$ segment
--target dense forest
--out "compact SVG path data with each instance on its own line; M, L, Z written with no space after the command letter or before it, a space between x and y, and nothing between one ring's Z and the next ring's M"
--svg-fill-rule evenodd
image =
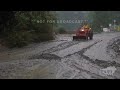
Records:
M55 26L57 26L53 24L55 23L41 23L37 21L40 20L55 20L56 18L53 12L47 11L1 11L0 14L0 43L3 45L10 47L22 47L27 45L32 42L38 42L45 41L49 40L54 39L53 33L54 27Z
M116 25L120 25L120 11L91 11L88 16L90 20L91 18L92 22L90 23L94 31L102 32L101 31L103 30L100 28L109 28L109 24L113 25L111 26Z

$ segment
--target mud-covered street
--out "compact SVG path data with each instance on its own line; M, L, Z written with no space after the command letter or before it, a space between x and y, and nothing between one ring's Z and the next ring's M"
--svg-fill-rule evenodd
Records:
M73 35L69 34L70 35L58 35L56 36L56 40L45 42L38 44L32 44L21 49L22 48L17 48L12 50L4 48L5 47L0 47L0 79L16 79L20 78L25 79L25 78L30 79L120 79L120 55L119 57L120 51L120 32L110 32L108 33L94 34L93 40L87 40L73 41L72 38ZM110 68L114 69L112 75L105 74L102 70L104 69L105 70L106 68Z

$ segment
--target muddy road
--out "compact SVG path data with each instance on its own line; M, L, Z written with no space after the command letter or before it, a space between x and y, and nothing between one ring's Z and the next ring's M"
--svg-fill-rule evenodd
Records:
M110 44L116 40L116 39L120 39L120 32L116 32L114 33L107 33L95 34L93 40L87 40L89 41L84 40L78 41L73 41L72 38L73 35L60 35L56 36L56 40L45 42L38 44L32 44L21 49L15 49L11 50L7 49L0 48L0 78L3 79L3 78L8 79L15 79L19 78L26 79L53 79L120 79L120 57L114 57L113 59L112 55L115 54L110 47L113 44Z

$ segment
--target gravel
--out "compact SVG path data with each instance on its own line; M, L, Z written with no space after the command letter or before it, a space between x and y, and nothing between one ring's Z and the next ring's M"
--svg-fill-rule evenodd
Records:
M38 78L36 79L43 78L51 78L51 77L55 78L55 74L56 74L59 68L58 69L59 65L58 67L59 63L57 61L53 61L49 62L48 60L42 59L34 59L30 60L17 60L9 62L0 63L0 79L27 79ZM50 74L53 73L53 75Z
M120 58L120 36L115 38L114 38L108 43L107 52L113 59L118 58Z

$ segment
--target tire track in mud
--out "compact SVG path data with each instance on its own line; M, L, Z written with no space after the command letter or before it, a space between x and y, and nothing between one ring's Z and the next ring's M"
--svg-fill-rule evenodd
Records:
M53 54L45 53L44 54L36 55L31 56L29 59L45 59L51 61L51 60L55 60L60 61L61 59L62 58L58 56Z
M70 54L64 57L64 58L67 57L71 56L72 55L76 54L80 55L80 56L94 64L95 64L103 68L110 67L108 66L113 66L120 67L120 64L114 61L107 61L96 59L94 60L83 54L86 52L86 51L96 44L102 41L101 39L100 41L98 41L87 47L82 49L81 51L76 52L72 54Z
M31 56L27 59L43 59L52 60L50 59L55 60L61 60L61 57L57 56L58 55L50 54L50 53L54 52L65 49L74 45L80 43L80 41L68 41L70 42L66 42L59 44L59 45L46 50L41 53L34 55Z
M62 50L72 46L76 44L80 43L80 41L68 41L70 42L66 42L59 44L59 45L46 50L41 53L50 53Z
M72 54L70 54L64 57L65 58L69 58L71 56L77 54L75 55L79 55L79 56L93 64L94 64L100 67L101 68L106 68L110 66L120 67L120 64L115 62L116 61L110 61L112 62L108 61L100 60L98 59L94 60L89 57L83 54L86 52L86 51L96 44L102 41L101 39L101 41L97 41L91 45L85 48L84 48L80 51L76 52ZM76 68L76 69L86 73L88 74L93 78L107 79L109 78L109 77L105 77L90 71L85 69L81 68L78 66L74 64L71 66L75 66L73 67ZM116 76L112 76L111 78L117 79L117 77ZM72 78L75 78L79 75L81 74L77 74L77 75Z
M95 73L93 73L89 71L78 67L74 65L74 69L75 67L78 71L79 70L81 71L78 73L85 72L90 75L91 75L92 78L96 78L97 80L97 78L102 79L108 79ZM74 77L75 78L77 75ZM86 78L85 77L85 79L86 79Z
M102 41L102 40L98 41L97 41L93 43L94 44L87 46L89 47L84 48L81 50L72 54L70 54L62 58L66 58L72 55L76 54L80 53L79 54L83 55L85 51L86 51L93 46L98 43Z
M109 55L114 59L119 58L120 54L120 45L119 47L120 43L120 36L114 38L108 42L107 50L106 51L108 54Z
M100 79L105 78L101 76L96 74L97 73L93 73L88 70L85 69L81 67L79 67L79 63L75 61L72 60L72 61L68 59L67 62L65 59L65 62L63 62L66 66L67 67L72 68L70 69L80 70L78 71L80 72L73 77L72 75L73 80L75 78L79 78L80 76L81 79L85 79L85 77L81 75L81 72L84 72L90 75L91 76L93 76L99 78L102 78ZM66 55L68 56L63 57L63 60L65 58L69 58L73 55L80 53L82 54L88 49L99 42L101 41L96 41L96 42L86 48L84 48L80 51L76 52L72 54ZM64 72L64 74L65 74L65 73ZM92 77L92 78L93 78L93 77Z
M64 49L72 46L76 44L80 43L80 41L74 42L75 41L66 42L62 43L57 46L53 47L42 52L42 54L38 54L34 56L33 56L30 58L28 59L39 59L54 60L59 60L72 56L70 55L75 55L75 54L80 56L84 59L89 61L90 63L95 64L102 68L105 68L109 66L113 66L120 67L120 64L116 63L115 61L111 62L106 61L102 60L97 60L99 59L94 60L90 58L89 57L84 55L85 52L93 46L98 43L102 41L103 40L100 40L93 43L94 44L87 46L89 47L84 48L81 50L72 54L70 54L62 58L57 56L58 55L50 54L50 53ZM86 73L88 74L93 78L107 79L107 78L95 73L85 69L79 67L75 65L73 65L76 69ZM73 77L74 79L78 74ZM112 77L115 78L117 77ZM69 67L68 65L67 67Z

